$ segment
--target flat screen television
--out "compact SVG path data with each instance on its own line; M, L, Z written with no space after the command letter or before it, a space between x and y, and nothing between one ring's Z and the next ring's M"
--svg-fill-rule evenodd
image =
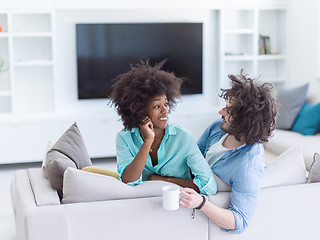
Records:
M179 77L186 77L181 89L182 94L202 94L202 23L148 23L110 24L76 24L76 45L77 61L78 95L79 99L105 98L109 96L116 76L126 72L130 69L130 64L138 63L139 59L148 58L152 65L166 59L168 60L162 69L175 73Z

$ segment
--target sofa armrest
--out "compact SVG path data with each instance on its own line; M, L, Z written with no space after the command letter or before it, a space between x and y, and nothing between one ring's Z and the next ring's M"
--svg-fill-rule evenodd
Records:
M44 173L42 168L32 168L27 170L28 171L28 175L30 182L35 201L37 206L39 206L60 205L60 199L56 190L52 188L52 187L49 181L46 177Z
M13 181L11 183L11 195L14 212L17 232L17 239L22 240L41 240L45 239L50 240L62 240L67 239L66 222L66 218L63 206L61 205L44 206L38 207L35 200L27 170L20 170L15 173Z

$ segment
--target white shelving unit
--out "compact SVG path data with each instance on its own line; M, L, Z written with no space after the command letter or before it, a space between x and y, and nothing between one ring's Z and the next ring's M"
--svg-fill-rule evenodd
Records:
M220 88L228 87L229 82L228 74L238 75L242 68L251 77L258 78L264 82L270 82L277 86L284 84L286 78L286 46L285 42L286 30L286 8L270 8L234 9L229 8L227 9L221 9L220 14ZM259 35L269 36L271 45L271 54L259 54Z
M8 16L7 12L2 12L1 10L0 15L0 25L1 29L0 36L0 113L10 113L12 110L11 87L10 73L9 69L10 65L9 64L9 46L8 23Z
M0 58L5 60L6 70L0 73L0 114L27 114L49 112L53 112L55 108L54 103L54 81L53 46L53 24L54 20L52 11L9 11L5 12L0 12L0 25L2 29L0 33Z
M114 5L100 1L93 9L90 0L84 5L73 4L71 8L66 1L52 1L45 10L31 10L43 6L41 1L36 0L32 6L28 3L28 10L17 10L25 7L13 5L5 10L0 10L0 61L5 60L5 65L0 73L0 143L1 149L0 164L38 161L42 159L48 140L57 140L61 135L73 122L77 121L82 133L91 157L106 157L115 155L115 139L116 132L121 130L122 126L114 112L102 112L90 109L98 102L80 103L69 94L70 91L76 91L75 62L74 58L75 54L74 27L74 22L90 22L135 21L134 15L145 11L135 9L136 5L128 1ZM261 5L253 4L228 7L222 4L214 5L212 0L207 6L208 12L212 12L212 19L206 18L204 22L207 27L204 33L210 41L204 41L205 51L209 52L204 60L205 68L219 64L219 73L213 76L219 77L219 83L215 81L211 86L206 86L210 93L227 86L229 82L227 74L239 74L241 67L252 77L257 77L261 75L261 80L280 84L286 81L286 70L287 66L285 45L286 27L286 8L275 4ZM198 123L205 128L212 120L217 111L211 107L209 111L201 109L197 115L182 111L180 115L173 114L174 122L191 129L194 123ZM140 22L150 19L170 21L176 17L171 17L163 7L168 5L162 2L149 9L148 5L142 6L155 14L151 17L138 18ZM259 34L270 36L271 44L271 50L277 54L259 55L258 46ZM180 19L200 19L196 14L189 18L190 11L185 10L185 16L180 15ZM206 70L204 77L211 80L210 71ZM197 128L192 134L199 136L202 132ZM104 18L111 12L115 17ZM173 16L180 7L172 9ZM219 56L215 54L219 47ZM112 13L116 7L117 14ZM214 25L214 30L209 27ZM54 26L58 27L56 32ZM128 13L133 15L128 17Z

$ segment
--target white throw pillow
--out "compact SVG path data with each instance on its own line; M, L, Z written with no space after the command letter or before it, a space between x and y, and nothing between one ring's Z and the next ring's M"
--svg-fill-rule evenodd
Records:
M265 188L272 187L288 185L301 184L306 183L306 176L305 167L302 149L300 148L291 148L286 151L277 157L275 160L265 167L261 183L261 188Z
M149 197L162 196L162 187L166 185L176 185L171 183L162 181L147 181L142 184L133 187L126 184L113 177L108 176L94 173L87 172L73 168L69 168L64 172L63 185L63 194L62 203L71 203L88 202L109 200L126 199Z

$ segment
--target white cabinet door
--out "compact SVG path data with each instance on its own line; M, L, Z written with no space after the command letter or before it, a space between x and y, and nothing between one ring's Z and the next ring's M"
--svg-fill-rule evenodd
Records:
M93 158L108 157L112 157L116 156L116 146L115 142L116 138L116 134L123 128L121 122L114 119L91 119L85 120L77 120L77 124L81 133L88 151L90 157ZM68 122L64 122L63 127L64 131L69 128L73 122L72 121Z
M35 122L37 123L1 124L0 125L0 164L9 163L16 163L29 162L42 161L44 156L47 144L49 140L56 140L60 137L61 133L61 124L56 122L57 123L51 123Z

